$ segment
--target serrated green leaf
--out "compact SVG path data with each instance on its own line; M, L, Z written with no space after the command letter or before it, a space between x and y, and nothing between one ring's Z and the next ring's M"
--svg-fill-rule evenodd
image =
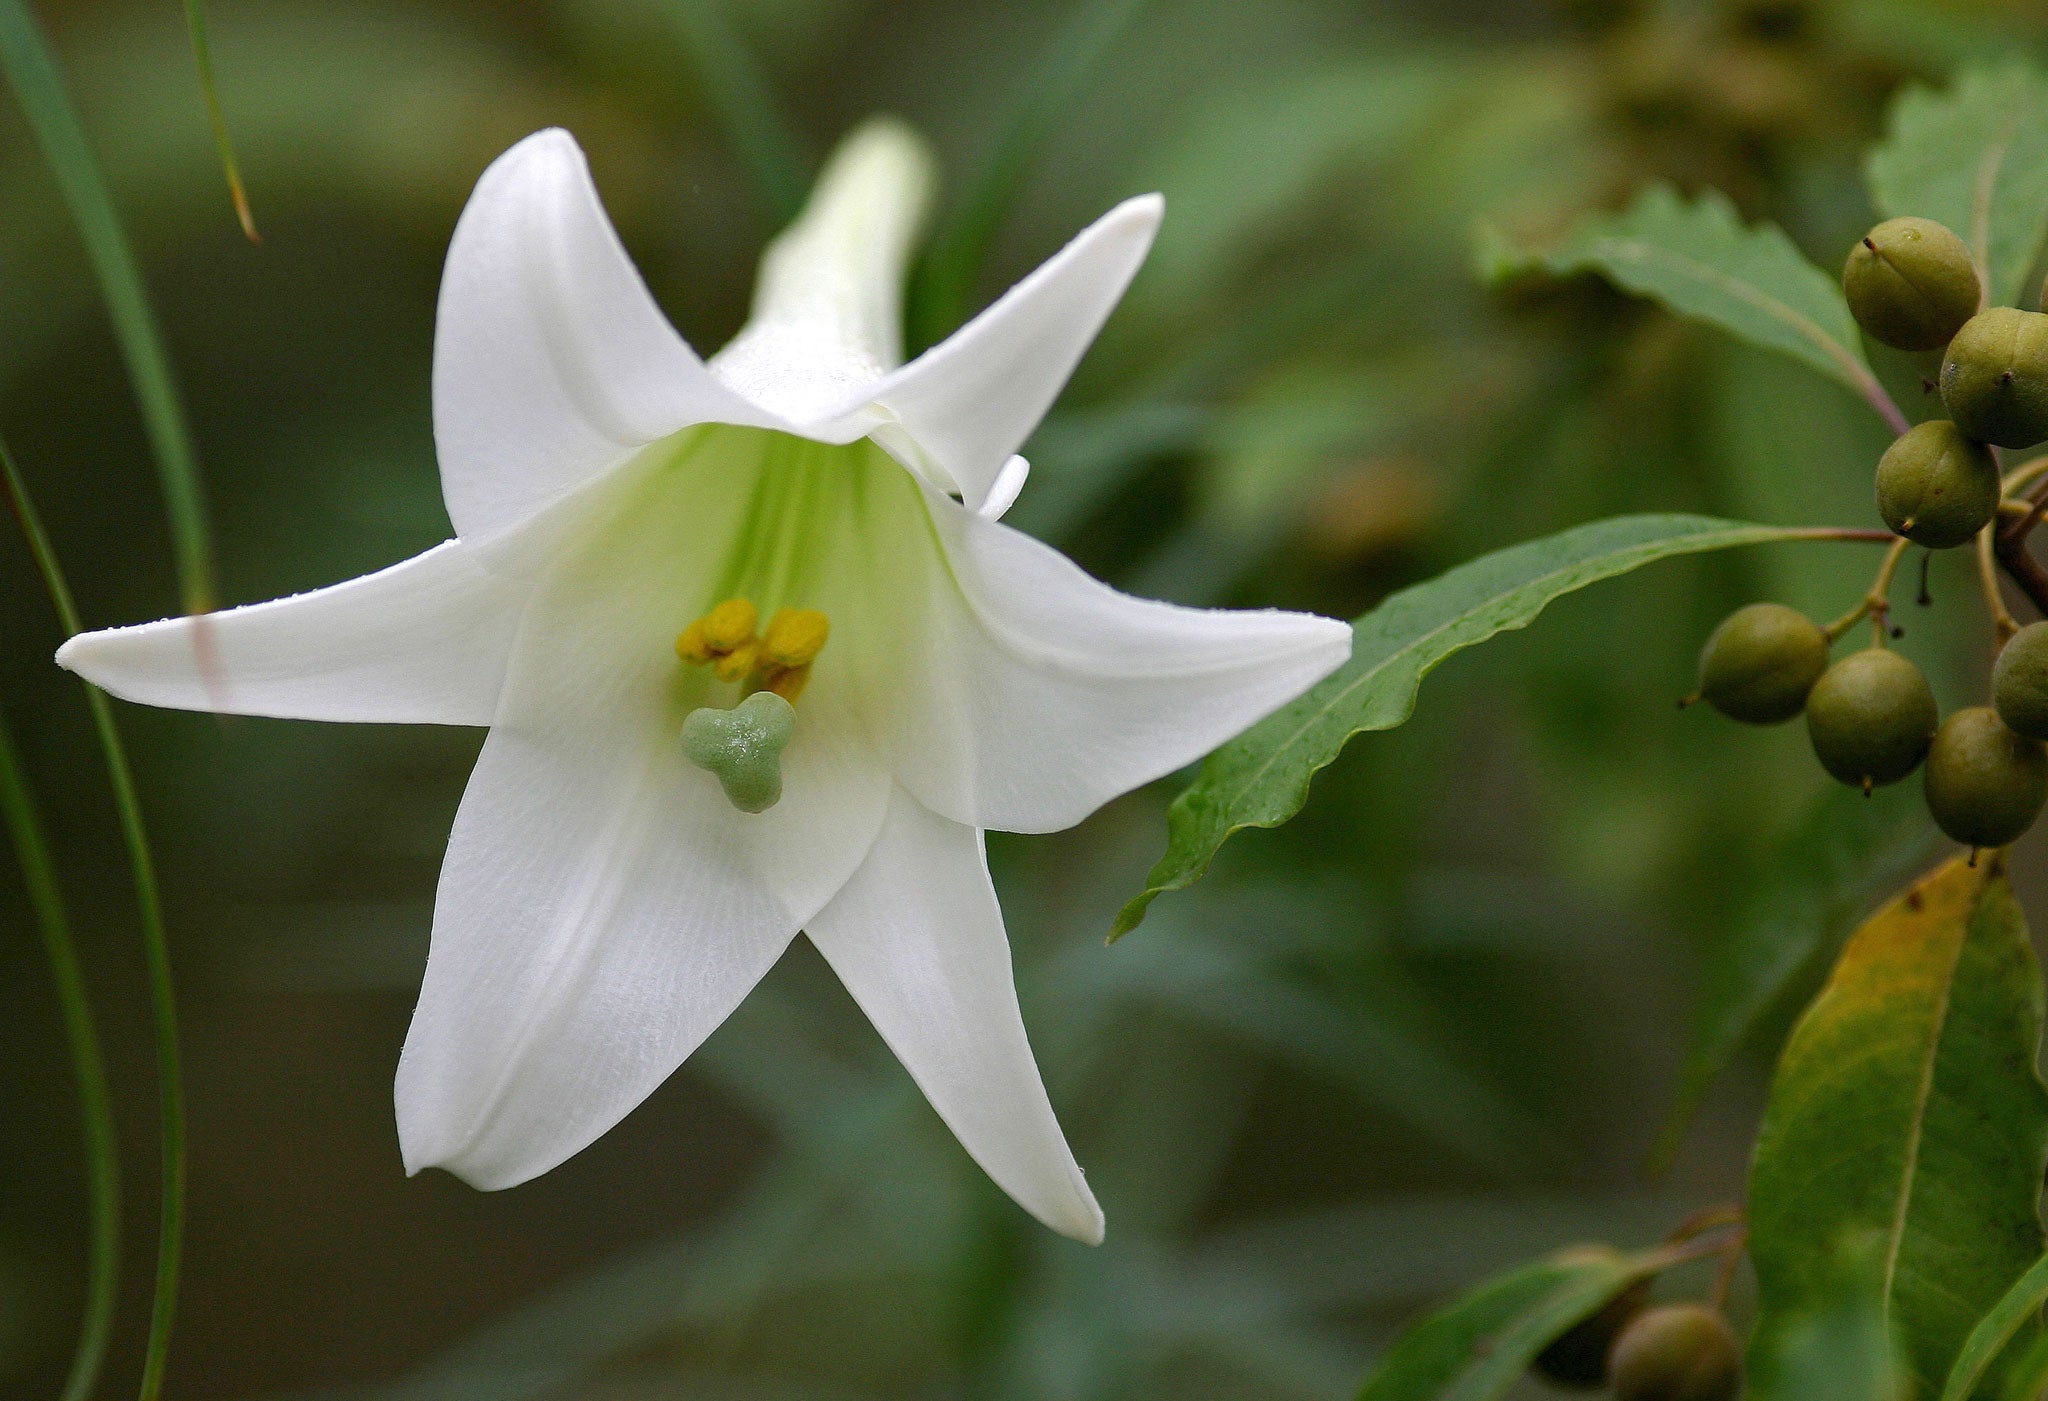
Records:
M1490 1279L1405 1333L1362 1385L1357 1401L1488 1401L1503 1394L1552 1340L1592 1313L1623 1288L1669 1263L1664 1251L1625 1255L1604 1246L1569 1249Z
M2048 1302L2048 1257L2041 1258L2019 1278L1972 1330L1956 1359L1942 1393L1942 1401L1968 1401L1992 1363L2021 1330L2038 1321L2042 1305Z
M1622 214L1589 217L1549 251L1513 258L1497 241L1485 251L1485 265L1497 279L1538 267L1558 277L1591 270L1634 293L1656 299L1677 314L1710 323L1742 339L1796 358L1879 406L1889 402L1862 355L1860 337L1836 279L1809 262L1776 225L1745 226L1726 197L1713 190L1690 202L1665 185L1652 185Z
M1934 219L1954 230L1970 247L1993 304L2018 304L2048 227L2048 79L2024 64L1965 73L1947 92L1911 87L1892 105L1889 137L1869 154L1867 174L1875 205L1888 217L1911 215Z
M1917 793L1884 790L1869 798L1845 787L1830 788L1778 850L1771 874L1711 947L1704 989L1691 1021L1689 1043L1670 1114L1652 1160L1667 1163L1707 1089L1765 1016L1787 999L1789 987L1804 974L1815 977L1820 956L1877 897L1924 863L1934 839Z
M1146 887L1119 911L1111 938L1135 929L1153 898L1199 879L1224 841L1244 827L1276 827L1301 809L1313 774L1331 762L1353 735L1396 727L1411 715L1422 678L1453 653L1529 623L1555 598L1667 557L1807 536L1812 532L1691 515L1618 516L1495 552L1393 595L1354 623L1353 656L1341 670L1210 755L1192 785L1175 800L1169 812L1168 849L1147 877Z
M1758 1278L1759 1314L1752 1352L1768 1356L1792 1321L1823 1308L1834 1290L1827 1259L1837 1241L1859 1230L1876 1231L1884 1242L1881 1299L1917 1387L1936 1395L1972 1328L2042 1253L2044 1240L2036 1209L2048 1147L2048 1094L2034 1068L2043 1022L2041 974L2001 867L1994 857L1973 869L1954 859L1904 893L1852 935L1826 986L1793 1031L1774 1078L1749 1177L1750 1250Z

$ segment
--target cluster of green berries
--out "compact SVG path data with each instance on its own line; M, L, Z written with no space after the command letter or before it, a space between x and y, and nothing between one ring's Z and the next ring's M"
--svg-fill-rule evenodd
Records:
M1912 662L1879 644L1829 664L1833 634L1790 608L1764 602L1740 609L1713 631L1701 655L1699 696L1733 719L1755 724L1777 724L1804 712L1814 753L1831 776L1866 790L1903 779L1925 763L1925 798L1935 821L1948 836L1974 848L2004 846L2032 826L2048 797L2048 623L2021 628L2000 653L1992 678L1993 706L1962 709L1942 721L1925 676ZM1901 350L1943 352L1938 385L1949 418L1921 423L1896 439L1877 465L1876 492L1880 514L1896 534L1933 551L1963 545L1997 520L2003 488L1990 445L2024 448L2048 439L2048 314L1981 305L1979 278L1968 251L1954 233L1932 220L1899 217L1876 226L1850 253L1842 279L1850 310L1871 338Z
M1618 1401L1734 1401L1742 1386L1741 1346L1727 1320L1717 1310L1696 1303L1649 1306L1649 1283L1646 1279L1628 1288L1555 1340L1535 1361L1533 1370L1553 1384L1580 1389L1610 1388Z

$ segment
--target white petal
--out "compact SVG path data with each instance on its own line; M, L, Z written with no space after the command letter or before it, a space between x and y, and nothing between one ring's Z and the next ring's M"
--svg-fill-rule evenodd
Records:
M822 672L805 694L784 764L783 802L761 815L734 810L711 777L682 756L680 720L703 699L704 673L684 671L671 650L674 633L706 605L727 529L752 494L714 464L647 463L615 478L577 541L567 542L528 606L498 714L456 820L442 874L426 978L397 1078L399 1129L408 1169L440 1164L484 1188L508 1187L547 1170L593 1141L661 1083L724 1017L868 853L891 786L860 745L839 676Z
M1090 1244L1102 1240L1104 1219L1060 1131L1032 1056L1018 1007L1008 945L978 830L947 821L898 791L869 858L837 896L806 927L810 937L974 1160L1025 1209L1055 1230Z
M714 374L750 399L796 421L833 417L901 361L902 297L908 262L934 182L932 158L921 139L901 122L882 118L865 124L839 144L799 218L772 243L763 257L751 316L744 330L713 361Z
M891 612L906 623L896 640L872 638L864 649L881 661L866 683L890 702L871 705L866 718L900 782L928 806L956 821L998 830L1051 831L1074 825L1107 800L1197 759L1336 669L1350 655L1351 631L1343 622L1294 612L1193 609L1130 597L1099 583L1053 549L928 490L924 494L949 566L929 573L924 600L904 596Z
M1142 263L1164 210L1160 196L1131 198L1108 213L955 334L873 388L872 397L929 462L906 457L907 465L934 476L938 485L956 487L970 508L982 507L1006 463L1038 425ZM879 433L876 441L902 454L899 439Z
M1011 456L998 475L988 496L977 509L977 514L991 520L1001 520L1021 493L1029 474L1029 462L1021 456Z
M557 498L620 464L635 450L688 424L709 421L775 426L776 420L718 383L665 319L622 248L600 204L582 155L569 133L551 128L522 140L485 170L456 228L446 262L437 315L433 372L435 435L447 508L460 536L495 536Z
M81 634L59 648L57 662L122 699L158 706L301 719L484 725L494 716L529 582L483 568L466 545L453 540L383 571L317 591L212 614Z

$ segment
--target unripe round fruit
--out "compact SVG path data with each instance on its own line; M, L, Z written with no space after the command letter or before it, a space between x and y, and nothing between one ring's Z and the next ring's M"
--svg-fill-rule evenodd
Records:
M1938 722L1937 706L1924 675L1912 662L1892 651L1873 647L1850 655L1827 669L1809 693L1806 709L1809 737L1818 760L1833 777L1852 785L1869 787L1891 783L1907 776L1925 756Z
M2048 741L2048 622L2035 622L2020 629L2001 649L1992 673L1993 701L1998 714L2006 726L2021 736Z
M1964 435L1950 420L1934 420L1917 425L1895 440L1881 457L1875 477L1879 512L1892 530L1929 549L1947 549L1967 542L1996 515L2001 493L2000 473L1988 448Z
M1694 1303L1658 1307L1642 1314L1618 1337L1609 1362L1610 1379L1617 1401L1734 1401L1741 1387L1741 1348L1729 1325L1718 1312Z
M1797 715L1805 704L1808 692L1827 666L1829 647L1824 631L1799 612L1776 603L1754 603L1738 610L1717 626L1701 650L1698 694L1725 715L1748 724L1775 724Z
M1532 1370L1555 1385L1589 1389L1606 1385L1608 1355L1618 1335L1649 1304L1650 1281L1641 1279L1608 1300L1600 1309L1559 1336L1534 1359Z
M1951 340L1940 374L1940 390L1950 417L1962 432L1978 441L2009 447L2027 447L2048 438L2048 314L1995 306L1973 316Z
M1843 271L1843 289L1854 318L1873 339L1902 350L1921 351L1942 348L1978 310L1980 295L1977 273L1964 242L1945 226L1925 218L1903 217L1882 222L1852 248Z
M2014 840L2032 826L2048 797L2048 749L2039 741L2013 733L1990 707L1974 707L1956 711L1941 726L1928 753L1925 780L1925 801L1938 826L1956 842L1973 847L1996 848Z

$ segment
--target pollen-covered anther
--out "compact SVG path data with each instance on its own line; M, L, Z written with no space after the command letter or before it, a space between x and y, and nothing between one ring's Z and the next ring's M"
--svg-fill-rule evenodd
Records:
M732 598L724 601L685 627L675 640L675 651L680 660L689 663L717 663L721 679L732 680L743 678L752 668L756 640L754 635L758 614L754 604L745 598ZM742 651L747 653L746 663L735 675L727 675L726 659Z
M773 615L762 637L760 655L764 668L790 669L808 666L821 652L829 636L830 626L827 616L818 610L782 608Z
M721 682L740 682L755 671L761 650L761 643L750 637L714 661L714 673Z

